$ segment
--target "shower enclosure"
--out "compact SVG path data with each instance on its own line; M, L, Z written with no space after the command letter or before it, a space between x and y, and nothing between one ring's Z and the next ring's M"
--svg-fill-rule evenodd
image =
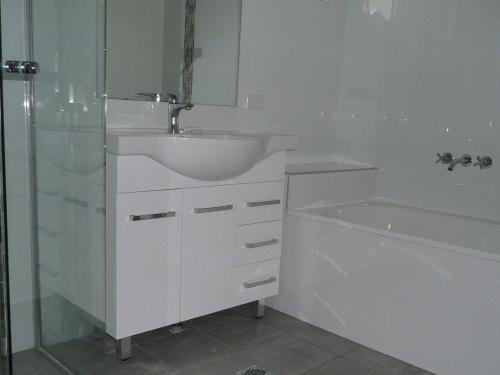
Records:
M31 374L80 373L82 362L103 355L106 351L104 328L105 175L104 148L105 135L104 114L104 0L1 0L1 53L4 66L2 73L2 204L2 267L0 287L2 313L1 374Z

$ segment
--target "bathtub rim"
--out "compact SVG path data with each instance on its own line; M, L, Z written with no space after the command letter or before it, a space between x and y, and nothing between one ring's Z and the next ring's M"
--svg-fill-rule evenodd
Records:
M486 251L468 248L415 236L375 228L365 225L340 220L336 218L303 212L303 210L325 207L338 207L358 203L367 203L371 202L384 203L392 203L387 201L374 199L374 200L359 202L353 202L338 204L324 205L311 207L307 207L299 209L287 209L286 214L291 216L323 223L328 224L335 224L351 230L366 232L388 238L394 238L415 244L428 246L450 252L461 253L461 254L485 260L494 261L500 263L500 255ZM407 208L415 208L421 210L422 208L407 206L403 206Z

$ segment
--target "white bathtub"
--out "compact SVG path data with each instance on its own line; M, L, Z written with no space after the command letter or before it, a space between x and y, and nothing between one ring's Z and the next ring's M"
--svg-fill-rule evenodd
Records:
M500 375L500 223L408 207L377 201L369 202L290 211L286 215L282 264L281 295L271 302L273 307L323 328L438 374L451 375Z

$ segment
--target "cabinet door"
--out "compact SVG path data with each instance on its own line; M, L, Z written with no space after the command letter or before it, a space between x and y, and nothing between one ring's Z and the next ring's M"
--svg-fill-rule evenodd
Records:
M216 187L189 189L184 190L183 209L183 234L181 319L186 320L231 307L233 303L233 273L235 261L237 186L222 186Z
M115 316L116 322L107 327L114 338L121 338L175 323L180 321L180 286L182 222L182 192L178 190L121 194L116 195L116 206L112 215L114 222L110 226L115 232L109 251L112 259L107 258L114 268L114 272L108 272L108 286L115 286L108 289L107 298L110 302L107 307L112 309L106 313Z

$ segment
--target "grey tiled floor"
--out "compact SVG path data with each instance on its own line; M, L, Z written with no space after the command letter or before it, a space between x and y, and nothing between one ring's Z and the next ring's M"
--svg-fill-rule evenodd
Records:
M107 354L95 356L96 350L89 341L74 343L65 348L59 348L59 352L73 368L84 375L235 375L238 370L255 365L268 369L275 375L431 375L429 373L340 337L329 333L274 310L267 308L265 318L258 320L253 318L253 304L240 307L185 322L183 332L175 334L164 328L133 337L133 358L124 362L116 361L110 340L97 340L93 343ZM24 373L20 365L14 375L39 375L60 374L48 366L35 351L20 354L14 360L25 365ZM70 353L63 352L70 347Z

